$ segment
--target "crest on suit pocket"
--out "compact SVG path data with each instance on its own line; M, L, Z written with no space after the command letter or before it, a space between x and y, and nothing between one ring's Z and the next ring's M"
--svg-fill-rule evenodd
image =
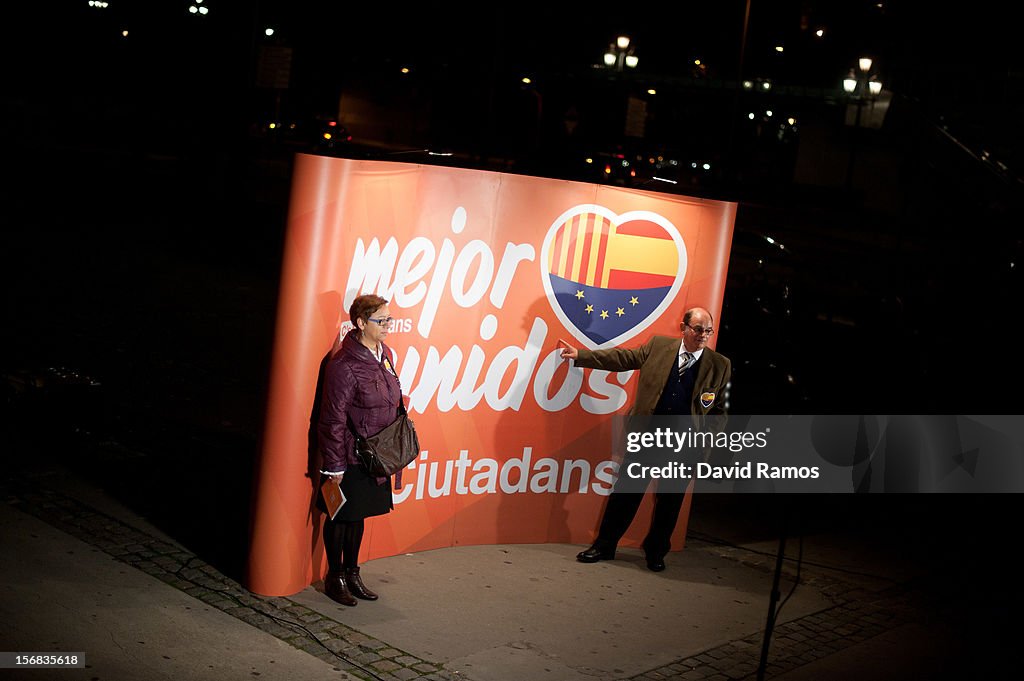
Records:
M705 391L700 394L700 402L703 408L707 409L711 407L714 403L716 396L716 392Z

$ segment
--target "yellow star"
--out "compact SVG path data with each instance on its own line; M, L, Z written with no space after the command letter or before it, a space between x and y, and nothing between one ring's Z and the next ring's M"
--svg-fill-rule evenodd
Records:
M593 312L593 305L589 304L587 306L586 304L585 310L588 314L592 312Z
M622 307L618 307L620 308L617 308L616 315L621 317L625 314L624 310Z
M631 297L630 301L629 301L631 305L635 305L638 304L638 298L634 296L635 297Z
M584 291L580 290L579 289L576 293L577 300L578 299L582 299L584 296Z
M606 310L602 310L600 314L600 316L603 320L604 319L608 318L609 315L607 311Z

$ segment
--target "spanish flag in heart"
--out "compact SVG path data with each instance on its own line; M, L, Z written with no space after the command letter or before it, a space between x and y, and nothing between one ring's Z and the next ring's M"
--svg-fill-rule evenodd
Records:
M681 287L686 271L686 247L677 229L664 217L649 211L634 211L620 216L601 206L591 204L577 206L565 212L550 226L542 251L544 287L554 312L576 338L592 349L615 346L639 333L669 306Z

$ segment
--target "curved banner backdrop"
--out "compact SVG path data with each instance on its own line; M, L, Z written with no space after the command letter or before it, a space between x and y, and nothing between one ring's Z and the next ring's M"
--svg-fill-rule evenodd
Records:
M264 434L255 490L247 587L263 595L292 595L320 578L324 570L320 513L313 507L317 466L313 422L322 363L350 327L347 310L356 295L374 292L388 299L394 322L388 338L422 446L421 456L405 470L392 514L367 520L362 560L470 543L590 543L618 469L618 454L612 451L612 416L628 412L635 388L634 372L612 373L571 368L558 356L558 339L589 348L642 345L652 334L676 335L683 310L692 305L703 305L720 318L736 204L600 185L464 169L298 155L295 162ZM623 544L637 547L650 510L649 494ZM687 499L673 544L681 547L690 507Z

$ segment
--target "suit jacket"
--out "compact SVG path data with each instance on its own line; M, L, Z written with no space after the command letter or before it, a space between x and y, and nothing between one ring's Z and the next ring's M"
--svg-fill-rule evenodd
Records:
M654 336L641 347L633 349L614 348L594 351L580 348L575 364L581 367L611 371L640 370L639 383L635 402L629 414L641 416L652 414L665 386L668 372L677 368L682 339L678 337ZM694 388L690 403L695 427L719 430L719 421L723 422L726 414L725 401L725 388L731 377L731 363L729 358L705 347L698 364Z

